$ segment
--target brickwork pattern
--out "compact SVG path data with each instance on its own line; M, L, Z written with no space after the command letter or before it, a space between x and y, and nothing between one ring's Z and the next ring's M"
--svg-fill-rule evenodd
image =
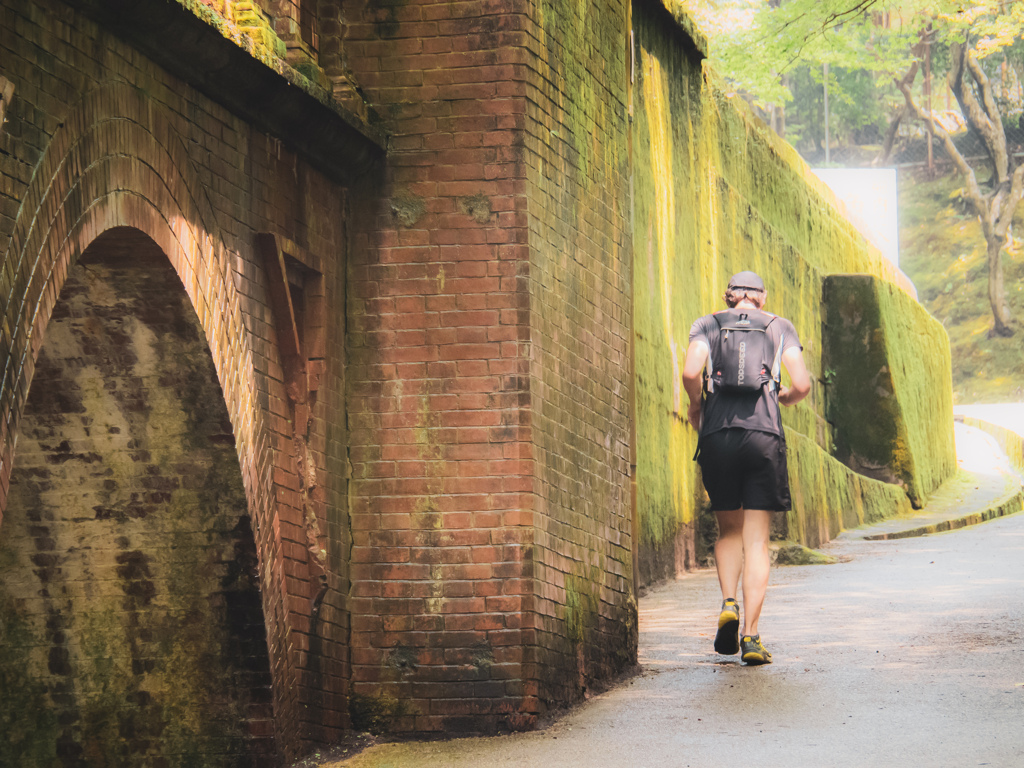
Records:
M402 730L489 730L528 726L538 709L536 670L531 664L535 636L530 618L534 480L529 425L528 262L522 130L525 117L523 52L527 2L453 3L418 0L403 5L356 2L346 9L348 61L365 94L383 116L391 138L388 167L382 176L383 196L367 195L364 207L353 212L354 235L350 272L349 326L353 549L352 650L353 721Z
M304 744L334 739L345 724L409 730L493 730L527 728L545 708L566 703L635 659L635 608L630 597L628 263L625 86L626 9L620 2L583 6L515 0L454 4L425 0L399 5L321 3L325 67L300 70L343 91L357 83L390 132L389 164L351 195L306 166L287 148L214 105L55 0L28 4L0 0L0 73L17 87L8 130L0 139L0 239L7 360L0 396L3 494L22 412L54 304L70 267L90 243L112 227L134 227L158 245L180 277L204 331L230 417L259 556L278 740L289 758ZM252 244L258 232L286 239L310 256L325 310L325 343L312 417L277 341L292 330ZM243 7L293 43L295 3L205 3L216 14Z
M308 436L316 474L315 501L320 527L334 532L337 543L327 591L313 627L310 606L316 595L299 495L307 481L296 473L291 405L285 395L274 327L267 303L266 274L252 254L256 232L280 233L322 259L327 306L344 306L345 192L302 163L283 143L259 133L164 72L56 0L24 3L7 0L0 4L0 74L16 86L0 141L0 250L4 257L0 295L5 369L0 394L0 433L3 447L0 474L0 510L4 506L19 421L33 377L34 362L46 340L46 326L71 264L100 233L126 225L145 233L166 255L184 286L203 327L233 427L245 491L260 558L261 588L273 677L277 726L286 756L296 754L303 744L333 740L347 723L347 576L341 564L347 529L344 416L344 316L330 323L326 344L328 364Z
M536 541L534 550L535 604L541 697L551 703L571 701L636 661L636 607L632 592L631 507L629 488L630 380L631 244L629 240L628 124L626 110L628 21L627 4L613 0L580 4L545 0L534 4L527 44L530 56L525 127L530 246L532 438L536 463Z
M353 486L353 687L356 706L388 716L390 727L415 730L521 728L547 707L574 701L593 681L635 660L635 608L629 607L628 408L628 271L625 266L625 134L622 6L591 9L585 27L573 8L512 2L475 4L410 3L399 7L358 4L350 10L346 50L357 80L385 119L392 139L383 200L368 200L353 247L350 326ZM589 48L587 32L606 9L613 19L596 25L598 43Z
M272 692L255 547L231 427L202 329L166 257L137 230L112 230L98 238L71 272L52 315L22 420L0 551L0 726L0 764L31 768L104 758L115 764L180 764L199 753L207 766L275 766Z

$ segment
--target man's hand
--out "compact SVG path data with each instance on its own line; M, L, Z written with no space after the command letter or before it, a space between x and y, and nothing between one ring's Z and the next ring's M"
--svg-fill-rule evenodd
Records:
M701 422L701 414L702 408L700 399L695 400L691 400L688 408L687 417L689 423L696 431L700 432Z
M782 359L791 380L791 387L780 387L778 399L781 405L788 406L794 405L802 400L809 394L811 382L809 374L807 370L799 347L789 347L783 352Z

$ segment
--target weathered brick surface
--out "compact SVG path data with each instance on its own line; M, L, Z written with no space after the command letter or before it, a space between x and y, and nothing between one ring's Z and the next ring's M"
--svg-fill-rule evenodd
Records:
M0 765L67 765L104 758L115 764L179 765L200 754L207 765L276 765L271 683L255 546L231 426L201 326L165 255L135 229L111 230L94 241L65 284L50 321L22 420L0 548L0 688Z
M368 99L382 114L392 139L382 198L369 196L353 218L355 231L350 269L349 331L353 546L352 655L353 718L366 724L376 718L399 730L489 730L526 724L537 710L532 584L534 472L529 423L529 271L523 140L526 104L524 54L527 2L485 4L421 2L390 6L359 1L346 9L348 62Z
M537 466L534 564L539 696L552 703L570 701L636 661L636 608L632 593L631 510L629 489L630 401L632 391L629 350L632 289L629 213L628 125L626 110L628 20L626 3L613 0L581 6L559 2L536 2L527 47L530 55L525 132L527 149L530 264L532 435Z
M0 248L4 258L0 289L4 373L0 396L3 509L20 420L32 383L37 354L46 347L47 325L71 266L96 237L113 227L134 227L158 245L181 281L203 329L231 421L244 490L260 560L260 584L274 692L275 731L285 755L296 755L305 743L333 740L347 722L347 551L344 376L344 306L345 191L305 164L283 141L262 134L174 78L58 0L28 3L6 0L0 4L0 71L16 88L0 138ZM261 231L287 238L319 262L324 305L334 310L326 316L323 369L307 434L296 435L296 404L285 391L275 320L269 308L266 271L254 253L254 236ZM325 575L310 540L311 520L330 537ZM328 591L320 594L320 575L326 576Z
M512 1L499 3L358 4L351 8L346 50L357 80L384 116L392 138L383 199L366 202L350 267L350 415L353 468L353 687L357 708L393 715L391 727L416 730L520 727L545 708L577 699L593 677L605 677L635 659L633 608L629 606L628 409L628 272L623 263L624 196L623 6L595 9L584 23L572 8ZM598 33L599 44L590 47L587 25Z
M520 0L452 4L421 0L401 5L319 3L317 40L302 35L303 2L205 3L209 11L236 20L260 57L281 53L310 80L361 113L372 103L390 136L389 161L351 195L309 167L287 148L191 90L56 0L31 5L3 3L2 71L17 91L1 150L0 246L5 248L6 383L0 390L6 450L1 478L10 473L10 450L57 293L76 258L103 230L132 226L157 243L181 279L206 336L232 424L258 551L278 735L283 748L334 737L350 712L358 724L408 730L521 728L549 706L570 702L635 659L630 482L630 306L627 84L628 11L618 0L588 6ZM294 285L289 300L275 280Z

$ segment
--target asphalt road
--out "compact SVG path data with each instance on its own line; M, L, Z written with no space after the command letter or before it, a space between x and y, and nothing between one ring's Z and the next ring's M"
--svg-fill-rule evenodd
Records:
M509 736L420 743L380 744L341 764L347 768L417 766L544 766L759 766L1024 766L1024 514L945 534L895 541L839 540L826 550L850 559L834 565L775 568L761 625L763 638L776 658L773 665L747 669L734 657L717 657L711 647L719 600L714 574L705 571L655 588L641 601L641 675L581 706L545 730Z

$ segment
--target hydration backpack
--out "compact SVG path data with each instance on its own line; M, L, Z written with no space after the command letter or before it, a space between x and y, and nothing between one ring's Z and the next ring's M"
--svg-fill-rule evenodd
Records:
M778 383L781 342L773 359L770 339L766 330L777 317L759 310L734 308L713 314L720 330L717 347L711 350L711 365L708 380L708 392L716 390L738 394L752 394L759 391L768 383L773 390Z

